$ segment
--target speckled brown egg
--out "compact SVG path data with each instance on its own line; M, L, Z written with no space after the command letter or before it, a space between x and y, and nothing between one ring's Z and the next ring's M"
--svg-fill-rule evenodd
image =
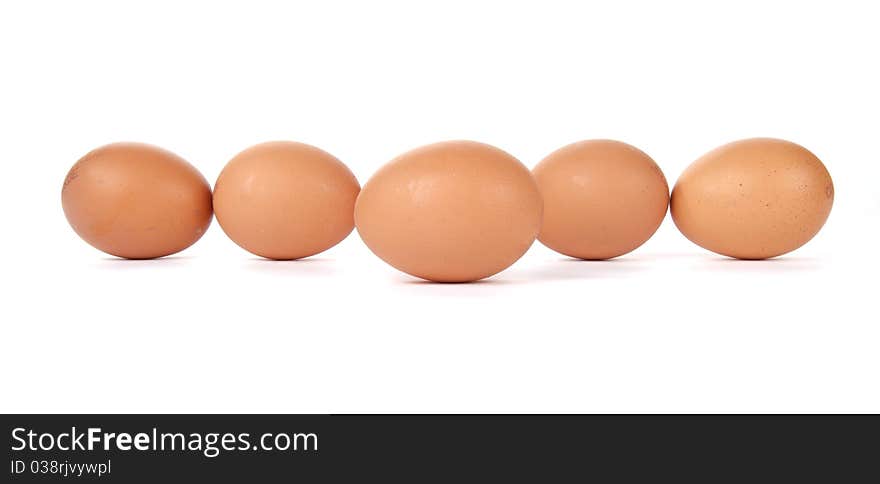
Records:
M766 259L790 252L804 245L818 233L829 216L834 198L834 186L826 167L815 155L800 145L779 139L755 138L733 142L714 149L697 160L682 173L673 190L671 202L671 211L675 224L686 237L701 247L720 254L741 259Z
M471 141L451 141L427 145L401 155L378 170L365 185L355 207L356 226L364 242L377 256L399 270L417 277L437 282L469 282L492 276L510 266L526 252L536 238L541 224L542 200L536 184L529 170L513 156L495 147Z
M214 188L214 209L221 228L234 242L249 252L267 258L281 260L299 259L325 251L343 240L354 228L353 216L354 204L360 189L358 181L346 165L332 155L316 147L296 142L279 141L259 144L245 150L234 157L225 167L219 176Z
M668 208L669 190L666 179L654 160L637 148L622 142L610 140L587 140L568 145L550 154L535 167L533 172L544 199L544 220L538 239L549 248L572 257L591 260L609 259L628 253L645 243L662 223Z
M79 236L97 249L119 257L134 259L147 259L165 256L181 251L194 243L204 234L212 219L211 190L207 181L194 167L175 154L154 146L136 143L115 143L93 150L78 161L70 170L64 182L62 192L62 206L68 221Z

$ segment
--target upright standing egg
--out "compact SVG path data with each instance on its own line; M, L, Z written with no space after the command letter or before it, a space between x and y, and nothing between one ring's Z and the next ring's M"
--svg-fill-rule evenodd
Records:
M794 250L808 242L822 227L831 211L834 194L833 182L825 166L815 155L803 147L788 141L766 138L755 138L737 141L719 147L702 156L684 171L674 187L671 202L671 211L675 224L685 236L699 246L720 254L742 259L762 259L774 257Z
M259 144L245 150L234 157L223 169L216 182L214 192L214 209L220 226L231 239L247 251L266 258L282 260L299 259L319 253L332 247L344 239L354 229L353 210L360 186L352 172L341 161L321 149L302 143L280 141Z
M355 210L356 227L365 244L379 257L399 270L424 279L441 282L468 282L488 277L507 268L526 252L538 235L542 214L542 199L530 171L510 154L489 145L468 141L451 141L428 145L403 154L382 167L365 185L358 198Z
M628 144L611 140L587 140L567 145L550 154L535 167L533 172L544 199L544 222L538 239L545 245L563 254L582 259L601 260L616 257L632 251L648 240L662 223L668 208L669 196L668 184L660 168L647 154Z
M62 192L62 206L69 223L79 236L99 250L122 258L145 259L165 256L181 251L196 242L206 231L212 218L211 189L204 177L191 165L175 154L154 146L136 143L115 143L93 150L78 161L70 170L64 182Z

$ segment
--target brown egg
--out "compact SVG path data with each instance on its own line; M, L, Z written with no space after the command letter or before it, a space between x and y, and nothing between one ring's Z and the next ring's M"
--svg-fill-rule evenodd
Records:
M544 199L544 220L538 239L549 248L572 257L593 260L609 259L630 252L644 243L653 235L664 219L669 201L669 189L665 178L659 167L647 154L628 144L610 140L590 140L570 144L550 154L535 167L533 172Z
M96 248L112 255L133 259L146 259L160 257L179 252L196 242L204 233L211 222L212 214L210 185L194 167L178 156L161 148L139 143L115 143L94 150L84 156L71 168L64 182L62 192L62 206L69 223L80 237Z
M466 282L485 278L504 270L522 256L534 241L541 224L542 201L535 182L528 169L512 156L497 148L472 141L452 141L428 145L403 154L382 167L365 185L357 201L355 215L358 232L368 247L379 257L397 269L420 278L441 282Z
M219 224L227 235L240 246L251 253L271 259L288 260L307 257L329 249L344 239L354 229L353 210L360 186L352 172L338 159L326 152L310 145L292 142L268 142L251 147L235 156L225 167L219 176L214 188L214 208Z
M685 236L699 246L720 254L742 259L765 259L790 252L805 244L821 229L831 210L834 192L832 180L823 163L813 154L799 145L783 140L764 138L756 138L738 141L724 145L704 155L688 167L679 178L672 193L671 211L675 224Z

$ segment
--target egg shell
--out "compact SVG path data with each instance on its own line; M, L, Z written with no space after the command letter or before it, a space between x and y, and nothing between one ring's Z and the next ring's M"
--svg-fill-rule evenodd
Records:
M628 253L645 243L662 223L668 208L669 190L665 176L653 159L637 148L622 142L610 140L587 140L568 145L548 155L532 170L544 199L544 220L538 239L549 248L572 257L591 260L609 259Z
M355 215L357 229L364 242L376 255L397 269L423 279L440 282L470 282L491 276L510 266L526 252L539 232L542 213L542 199L530 171L512 155L490 145L469 141L449 141L424 146L401 155L378 170L365 185L357 201Z
M196 242L207 230L212 218L211 191L209 184L199 171L180 157L164 149L141 143L115 143L93 150L78 161L68 173L62 187L62 206L68 221L77 234L92 246L109 254L129 259L147 259L165 256L181 251Z
M255 145L236 155L223 169L216 182L214 192L214 209L221 228L237 245L252 253L269 259L284 260L304 258L327 250L346 238L354 228L353 212L360 185L348 167L332 155L316 147L301 143L285 141L276 141Z
M671 211L675 224L686 237L698 245L716 253L740 259L765 259L785 254L802 246L817 234L829 216L834 198L834 184L824 164L812 153L802 146L788 141L769 138L752 138L729 143L713 150L699 158L682 173L673 190L671 201Z

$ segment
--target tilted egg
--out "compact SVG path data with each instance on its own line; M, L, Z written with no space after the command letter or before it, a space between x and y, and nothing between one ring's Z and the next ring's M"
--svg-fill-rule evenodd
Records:
M423 146L399 156L378 170L364 186L356 202L355 217L357 229L364 242L377 256L401 271L427 280L443 282L466 282L485 278L504 270L522 256L535 240L541 224L542 200L535 181L528 169L513 156L495 147L471 141L450 141Z
M551 249L572 257L591 260L603 260L623 255L639 247L653 235L664 219L668 207L669 189L665 178L659 167L647 154L628 144L611 140L587 140L567 145L548 155L532 170L544 199L544 220L538 240Z
M702 156L685 170L679 178L672 192L671 211L675 224L686 237L698 245L714 252L739 259L766 259L790 252L802 246L815 236L827 220L833 204L834 186L826 167L815 155L803 147L788 141L766 138L756 138L737 141L719 147Z
M147 259L165 256L181 251L194 243L205 233L212 219L211 189L207 181L197 169L175 154L154 146L137 143L115 143L93 150L78 161L69 172L62 187L62 206L69 223L80 237L96 248L119 257L135 259Z
M279 141L255 145L236 155L224 168L218 178L214 190L214 209L220 226L230 239L249 252L269 259L286 260L304 258L329 249L344 239L354 228L353 213L355 201L360 189L359 183L347 166L330 154L318 148L302 143Z

